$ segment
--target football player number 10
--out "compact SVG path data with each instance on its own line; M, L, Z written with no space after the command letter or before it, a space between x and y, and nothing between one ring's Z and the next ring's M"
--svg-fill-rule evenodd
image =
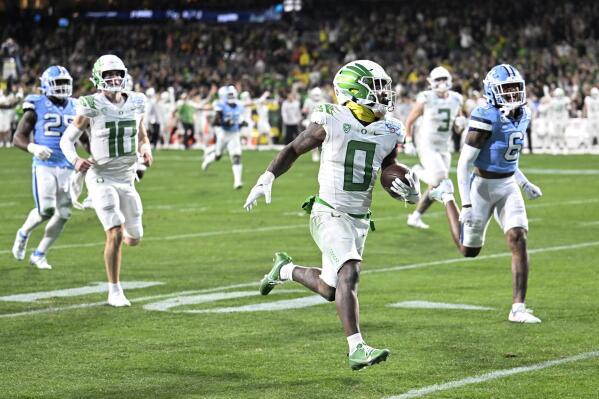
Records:
M367 191L370 186L372 178L373 164L376 146L376 143L371 143L353 140L348 142L346 155L344 165L344 182L343 191ZM354 182L354 173L356 152L362 152L365 154L364 159L364 164L363 177L360 182Z
M109 131L109 157L113 158L118 156L133 155L136 153L136 140L137 128L135 120L122 120L120 121L114 121L106 122L105 126ZM130 146L129 151L125 151L125 140L130 140ZM131 133L125 137L126 129Z

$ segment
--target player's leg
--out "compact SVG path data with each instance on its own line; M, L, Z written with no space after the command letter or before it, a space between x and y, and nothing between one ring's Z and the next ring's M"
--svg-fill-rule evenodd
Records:
M63 230L71 215L71 199L68 190L72 170L63 168L52 168L56 180L55 195L55 202L56 210L46 225L44 235L37 248L30 259L31 263L35 264L39 268L52 268L47 263L46 259L49 249L57 239Z
M407 225L418 228L427 229L430 227L422 221L422 216L432 204L434 201L429 196L430 191L434 187L438 186L442 180L447 179L449 170L450 154L432 150L424 147L419 153L419 158L423 169L416 168L418 177L428 185L427 189L417 205L416 210L409 215L407 221Z
M131 186L124 186L118 188L120 207L121 211L125 219L124 223L123 238L124 243L129 246L137 246L141 241L143 237L143 226L142 222L143 208L140 196L133 185Z
M525 308L525 302L527 289L529 268L527 248L527 241L528 221L524 202L521 192L514 179L507 179L504 183L493 190L502 197L497 203L495 210L495 218L499 223L503 230L508 244L512 253L512 260L511 264L513 292L512 308L509 315L508 319L513 322L526 323L539 323L542 321L531 314L529 310Z
M471 211L472 217L471 223L467 224L461 223L459 210L453 194L453 184L449 179L443 180L440 185L433 189L429 194L431 198L443 203L445 208L451 236L456 246L462 255L466 257L476 257L480 252L484 243L484 238L486 234L486 230L493 206L492 202L484 194L486 182L487 179L476 177L472 183L470 195L471 199L472 207Z
M225 139L225 135L223 129L219 127L215 127L215 145L205 148L204 156L201 168L204 172L208 169L209 165L221 158L223 151L226 145Z
M32 230L44 221L50 220L56 215L56 193L58 189L56 178L53 172L54 168L39 166L33 167L33 189L36 208L30 212L24 224L17 233L13 247L13 255L20 260L24 259L28 237ZM45 258L45 254L35 251L30 257L30 263L41 269L51 269Z
M243 186L242 177L242 173L243 167L241 161L241 157L242 151L241 144L240 133L233 133L229 139L227 145L227 150L231 159L233 176L234 178L234 189L241 189Z
M130 306L129 302L125 296L120 285L121 251L123 240L123 226L125 219L120 209L120 205L119 194L115 185L92 173L88 172L86 178L86 182L89 194L92 199L95 211L106 233L106 239L104 251L104 256L105 266L108 282L108 304L115 307Z

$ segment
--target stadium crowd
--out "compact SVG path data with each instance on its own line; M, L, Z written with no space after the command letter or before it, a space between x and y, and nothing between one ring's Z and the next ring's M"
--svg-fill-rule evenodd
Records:
M599 45L599 29L594 22L599 14L599 2L524 0L502 8L491 2L480 2L471 7L456 0L425 2L356 2L351 4L334 1L323 7L314 0L305 1L301 17L286 13L280 21L261 24L209 24L179 20L159 23L128 23L100 20L73 19L68 27L57 28L54 24L33 22L6 24L1 28L2 60L14 59L14 75L8 79L8 89L14 91L19 86L24 93L35 92L40 74L48 65L57 64L67 66L75 80L75 96L93 91L89 77L93 61L102 53L115 53L125 60L138 90L154 89L159 93L172 86L177 100L183 95L189 98L208 96L210 87L233 83L256 99L268 89L281 104L292 86L303 95L312 87L321 86L326 94L332 91L327 85L338 68L350 60L368 57L384 65L396 84L401 84L403 96L412 97L427 86L426 77L433 66L444 65L452 72L455 90L475 99L481 89L482 76L492 65L507 61L523 71L532 105L556 87L561 87L572 102L573 117L582 109L584 98L597 81Z

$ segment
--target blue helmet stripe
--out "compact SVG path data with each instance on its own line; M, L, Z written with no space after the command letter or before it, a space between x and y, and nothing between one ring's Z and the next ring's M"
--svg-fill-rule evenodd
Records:
M512 76L509 68L508 67L509 65L504 64L502 65L503 67L506 71L509 77L511 77Z

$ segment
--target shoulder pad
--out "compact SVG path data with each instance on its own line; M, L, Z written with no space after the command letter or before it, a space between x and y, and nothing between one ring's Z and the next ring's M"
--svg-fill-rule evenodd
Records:
M416 102L421 103L426 103L430 96L429 97L430 91L428 90L423 91L419 92L416 98Z
M460 104L463 104L463 96L459 93L455 91L451 91L451 95L458 100Z
M339 107L340 106L328 103L324 103L318 105L314 107L310 116L310 122L320 124L322 125L326 123L326 119L331 116L340 111Z
M482 132L492 132L493 127L493 123L497 120L497 114L498 110L494 107L490 105L486 105L482 106L477 106L472 112L469 119L468 126L468 130L472 130Z
M96 110L96 103L95 99L93 95L89 95L87 96L82 96L78 98L78 105L81 107Z
M403 140L403 137L405 137L405 129L403 123L398 119L394 117L387 117L383 120L385 121L385 126L387 130L390 134L394 134L400 137L400 140Z
M36 106L36 103L44 96L33 94L29 94L31 95L27 95L23 101L22 106L23 111L27 110L35 110Z

